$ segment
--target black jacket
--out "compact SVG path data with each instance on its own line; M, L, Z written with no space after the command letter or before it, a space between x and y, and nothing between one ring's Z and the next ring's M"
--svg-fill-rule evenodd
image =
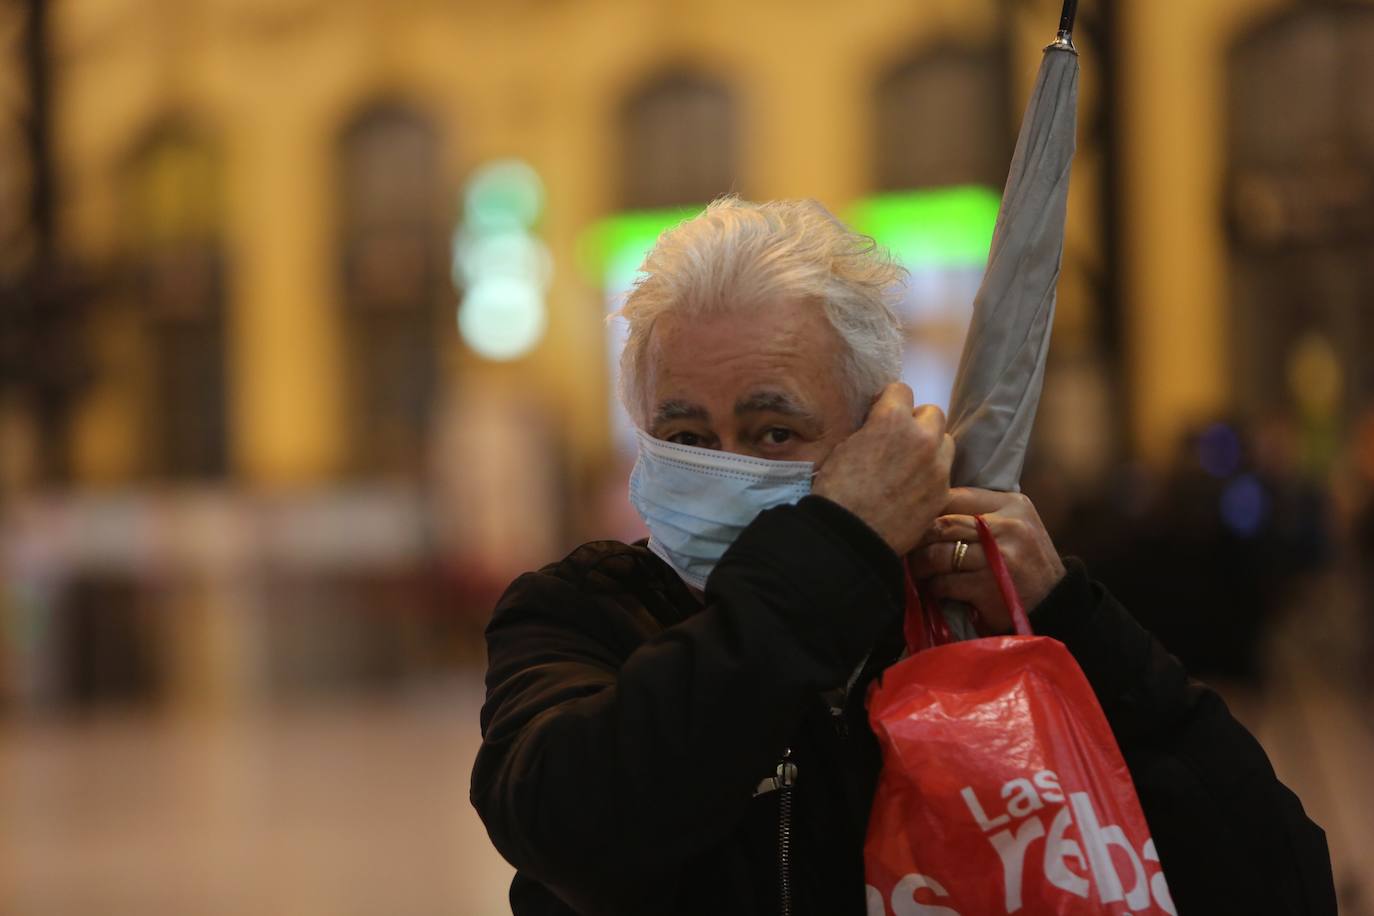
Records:
M643 547L599 541L511 584L488 626L489 671L471 797L499 851L518 869L510 894L516 916L579 914L773 914L779 912L779 800L784 792L757 792L788 749L799 772L790 799L792 912L830 916L865 914L862 844L880 759L863 707L864 687L901 653L902 570L897 556L857 517L818 496L760 514L725 555L709 579L703 607L669 567ZM1233 719L1217 695L1188 679L1179 665L1072 561L1066 577L1030 617L1036 631L1066 643L1096 692L1128 763L1180 914L1335 914L1335 896L1324 834L1275 776L1259 744ZM863 671L842 699L835 696L861 664Z

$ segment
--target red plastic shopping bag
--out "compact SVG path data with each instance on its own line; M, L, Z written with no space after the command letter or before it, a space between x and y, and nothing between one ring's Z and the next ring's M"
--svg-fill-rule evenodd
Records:
M869 916L982 916L986 914L1176 914L1127 768L1089 684L1066 648L1056 640L1033 636L992 536L980 518L979 535L1020 635L951 643L933 613L923 615L914 588L909 593L907 634L912 654L887 670L868 696L869 717L882 749L883 765L864 848Z

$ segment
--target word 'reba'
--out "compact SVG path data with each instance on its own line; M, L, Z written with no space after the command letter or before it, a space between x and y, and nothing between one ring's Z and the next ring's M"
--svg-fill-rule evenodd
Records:
M1123 903L1128 910L1145 910L1153 903L1170 916L1177 916L1158 858L1153 839L1147 839L1138 853L1131 845L1120 826L1102 824L1086 792L1063 793L1057 773L1047 769L1007 781L1000 790L1001 813L991 816L971 786L964 787L960 794L972 818L996 852L1001 861L1006 913L1015 913L1022 908L1022 890L1028 862L1033 868L1037 861L1046 882L1061 891L1086 899L1095 887L1102 903ZM898 881L891 894L891 912L896 916L962 916L958 911L942 905L917 902L916 893L926 889L936 899L950 896L941 883L932 877L913 872ZM868 916L888 916L882 892L871 885L866 887ZM1129 866L1126 885L1111 852L1114 847ZM1041 840L1038 857L1032 853L1032 846ZM1156 866L1152 875L1147 875L1146 862Z

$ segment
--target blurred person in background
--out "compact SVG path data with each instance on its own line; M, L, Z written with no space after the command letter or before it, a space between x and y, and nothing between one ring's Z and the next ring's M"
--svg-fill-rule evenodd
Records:
M1256 686L1264 677L1267 639L1283 612L1314 592L1311 577L1331 562L1331 512L1324 489L1305 473L1299 461L1300 435L1291 418L1275 413L1254 423L1223 418L1195 428L1181 439L1169 465L1154 487L1134 483L1146 498L1132 511L1122 511L1119 494L1106 494L1074 509L1066 541L1133 611L1139 620L1195 674L1218 678L1241 690Z
M938 408L915 406L912 390L897 382L901 331L888 298L902 277L886 257L811 201L753 205L727 197L660 238L623 310L631 333L622 359L623 397L641 432L630 496L652 534L646 543L593 542L510 586L488 626L487 695L470 795L498 849L518 870L509 895L516 914L862 914L866 911L862 846L881 759L862 702L870 682L903 653L904 558L935 595L970 602L992 631L1010 627L975 534L974 515L987 517L1037 632L1065 642L1092 684L1128 762L1179 913L1335 913L1326 838L1274 774L1264 753L1213 692L1197 684L1075 560L1061 560L1031 501L1020 495L948 487L953 446Z

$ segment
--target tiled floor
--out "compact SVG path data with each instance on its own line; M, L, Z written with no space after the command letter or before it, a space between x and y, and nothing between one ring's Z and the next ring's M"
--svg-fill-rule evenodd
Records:
M1272 675L1261 695L1226 692L1236 714L1259 739L1282 781L1297 793L1309 815L1325 829L1333 863L1342 916L1374 916L1374 720L1370 719L1374 703L1337 686L1315 660L1292 647L1277 651Z
M503 914L510 870L492 850L467 800L467 781L476 743L480 684L475 674L424 697L282 712L252 723L186 723L118 717L63 724L6 725L0 729L0 913L27 916L184 916L340 916L476 915ZM1374 736L1367 716L1298 651L1279 658L1270 688L1262 695L1233 692L1236 707L1268 747L1278 769L1328 831L1343 889L1345 916L1367 916L1374 892Z
M4 728L0 733L0 913L28 916L84 916L88 914L291 916L450 914L476 916L509 912L505 897L511 870L494 852L466 796L476 746L480 683L475 676L434 695L401 703L374 703L282 713L255 724L216 724L114 719L77 724Z

